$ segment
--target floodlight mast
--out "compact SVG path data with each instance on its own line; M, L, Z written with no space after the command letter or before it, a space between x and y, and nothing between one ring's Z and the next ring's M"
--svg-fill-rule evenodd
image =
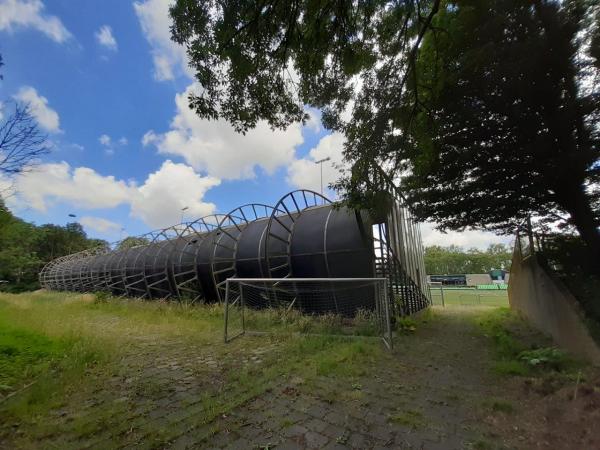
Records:
M322 196L323 194L323 163L331 160L330 156L322 159L314 162L316 164L320 165L320 192Z

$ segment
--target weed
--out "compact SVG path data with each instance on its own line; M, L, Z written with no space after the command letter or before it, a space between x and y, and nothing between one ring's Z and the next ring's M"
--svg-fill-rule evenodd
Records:
M112 296L109 292L104 291L100 291L95 293L94 294L94 303L97 303L101 304L108 303Z
M519 317L513 312L506 308L499 308L480 315L478 319L478 324L483 333L491 339L496 356L496 360L493 366L495 372L503 375L547 377L553 372L563 372L567 375L575 369L578 365L563 352L553 347L547 347L548 339L532 329Z
M399 333L408 334L412 333L416 331L417 323L414 318L408 317L400 317L396 323L396 327Z
M514 359L508 360L502 360L498 361L493 364L493 369L497 374L502 375L522 376L526 376L530 374L530 368L522 362Z
M472 449L477 450L490 450L494 447L489 442L482 439L480 439L470 444Z
M519 360L524 362L531 367L549 369L560 371L569 365L571 361L567 357L565 353L558 349L553 347L548 347L524 351L518 355Z
M349 437L348 433L344 432L344 433L336 438L336 443L340 444L341 445L346 445L349 439Z
M513 413L514 411L514 406L509 402L505 400L499 399L492 399L489 403L489 405L492 411L496 412L509 413Z
M405 411L399 412L390 416L389 420L395 423L409 427L413 429L421 428L425 425L425 421L422 413L418 411L412 410L407 410Z
M280 426L282 428L288 428L293 425L294 422L288 419L285 419L281 421Z

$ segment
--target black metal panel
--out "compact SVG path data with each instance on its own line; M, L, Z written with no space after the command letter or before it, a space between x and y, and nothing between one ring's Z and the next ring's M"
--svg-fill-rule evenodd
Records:
M244 229L238 242L236 257L236 267L237 277L242 278L262 278L267 276L268 271L265 258L265 234L268 223L268 219L264 218L249 223Z

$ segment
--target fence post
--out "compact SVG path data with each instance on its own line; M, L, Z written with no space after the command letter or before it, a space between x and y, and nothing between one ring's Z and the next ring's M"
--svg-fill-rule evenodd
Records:
M443 284L444 283L440 284L441 297L442 305L444 308L445 306L445 302L444 295Z
M391 324L389 310L389 298L386 291L386 295L384 297L385 301L384 306L385 311L386 329L388 340L389 349L392 350L393 346L392 337ZM390 287L386 286L388 285L388 279L387 281L386 279L385 284L386 289Z
M228 324L228 315L229 293L229 279L226 279L225 300L225 305L224 336L224 342L226 343L228 342L227 338Z
M245 334L246 329L245 328L245 304L243 292L244 292L244 287L243 283L239 283L240 295L240 304L241 310L242 330L242 334Z

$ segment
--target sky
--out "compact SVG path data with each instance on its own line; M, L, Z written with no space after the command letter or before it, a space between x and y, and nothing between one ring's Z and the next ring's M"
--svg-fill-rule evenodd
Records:
M341 164L344 139L340 134L331 134L321 126L318 111L309 111L312 119L305 125L293 125L286 130L272 131L264 122L245 135L237 134L226 121L201 120L187 106L187 95L197 89L184 49L170 41L168 7L172 0L0 0L0 52L5 64L0 70L0 120L11 112L11 100L27 103L42 130L48 134L52 151L41 159L35 169L14 180L15 194L8 198L7 205L18 216L37 224L79 221L89 236L114 241L127 235L138 235L156 229L215 213L226 213L241 205L251 202L273 204L289 191L302 188L320 191L320 169L314 162L328 156L332 160L323 165L323 182L326 196L336 197L326 186L340 176L334 166ZM508 238L477 231L438 233L432 224L424 224L422 229L424 245L457 245L483 248L493 242L509 242ZM0 188L7 187L9 180L0 178Z

